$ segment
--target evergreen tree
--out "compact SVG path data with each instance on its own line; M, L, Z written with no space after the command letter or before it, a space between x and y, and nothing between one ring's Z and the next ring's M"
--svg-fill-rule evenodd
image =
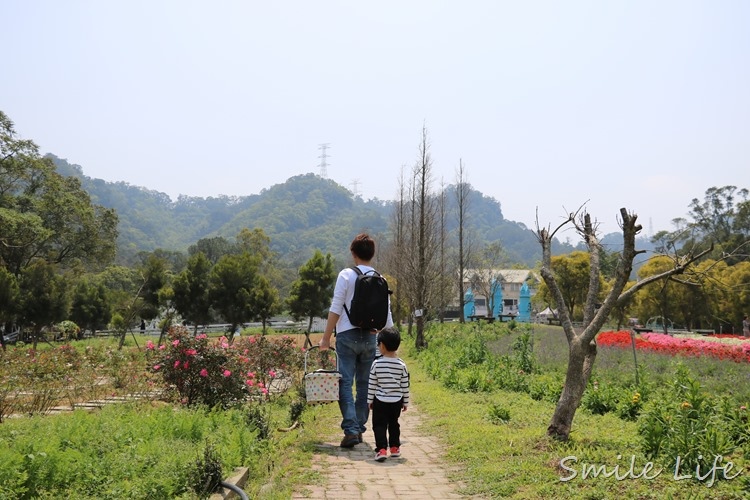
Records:
M185 319L194 324L195 334L199 324L208 324L211 319L211 304L209 296L211 269L211 263L203 252L198 252L189 258L186 269L176 276L173 282L174 302L176 311Z
M292 283L290 295L287 301L291 314L295 319L308 318L308 325L306 333L305 347L311 346L310 334L313 317L323 317L332 297L336 275L333 265L333 259L331 254L324 255L317 249L312 258L299 268L299 278Z

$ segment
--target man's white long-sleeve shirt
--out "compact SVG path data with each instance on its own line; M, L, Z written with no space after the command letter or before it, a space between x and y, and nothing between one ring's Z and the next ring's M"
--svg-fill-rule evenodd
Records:
M351 324L344 308L344 304L349 310L353 299L357 273L352 268L345 268L339 272L335 286L331 305L329 310L334 313L340 315L336 327L336 332L342 332L356 328ZM357 265L363 274L371 271L375 271L373 267L365 265ZM385 327L389 327L393 326L393 322L390 307L390 298L389 301L389 308L387 321Z

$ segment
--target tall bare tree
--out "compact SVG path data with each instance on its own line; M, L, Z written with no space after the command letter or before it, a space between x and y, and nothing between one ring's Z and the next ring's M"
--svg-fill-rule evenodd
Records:
M410 336L412 333L412 320L416 326L415 345L419 350L427 345L424 335L425 316L439 310L440 306L441 283L440 254L441 245L440 234L440 199L432 192L432 160L430 156L427 130L423 126L421 139L418 150L418 157L407 183L402 181L400 189L400 197L394 219L394 229L396 242L394 246L396 267L398 271L397 285L398 295L397 300L402 301L411 313L408 317Z
M416 316L416 347L420 349L427 346L424 334L424 327L425 315L430 304L430 290L429 286L439 274L434 272L435 251L438 247L436 240L438 236L436 214L437 210L436 203L431 191L432 173L433 164L429 150L429 143L426 127L423 126L418 161L415 166L414 175L415 190L417 194L415 198L416 211L418 218L417 258L415 306L417 311L422 312Z
M466 277L466 272L467 266L472 257L472 240L469 236L467 228L467 223L470 204L470 197L471 187L467 180L467 174L463 162L459 158L459 164L456 174L456 184L455 191L457 212L458 246L457 264L458 270L458 277L459 319L461 323L465 322L464 312L465 298L464 282Z
M692 264L712 250L711 248L695 253L688 251L674 257L672 267L657 274L645 277L626 290L625 288L632 270L634 257L644 251L635 250L635 238L643 227L636 223L637 216L622 208L620 212L623 237L623 249L618 262L611 289L597 310L601 270L601 246L596 233L596 224L592 223L590 215L585 212L578 218L578 212L569 214L568 218L555 229L541 228L537 219L536 235L543 251L541 274L556 303L569 348L568 363L564 387L547 431L549 436L563 440L568 440L574 417L592 372L597 352L595 337L615 306L629 300L639 289L670 276L684 273ZM589 286L584 306L582 331L576 332L573 327L570 314L552 269L551 245L556 232L568 224L573 224L587 246L590 263Z
M449 271L446 256L447 230L446 229L446 212L447 208L446 199L446 189L443 181L441 179L441 186L438 199L439 215L438 235L439 241L439 261L440 281L435 285L439 286L438 295L438 316L441 323L444 322L445 315L454 281L452 277L455 273Z
M393 236L392 240L388 246L381 250L380 254L384 260L389 273L394 277L394 283L390 283L394 291L391 301L391 307L394 323L398 325L402 323L404 307L404 302L408 294L406 290L408 282L405 278L405 272L406 266L404 256L404 250L407 244L406 237L406 223L407 205L405 174L402 166L399 181L399 191L391 221L391 232Z

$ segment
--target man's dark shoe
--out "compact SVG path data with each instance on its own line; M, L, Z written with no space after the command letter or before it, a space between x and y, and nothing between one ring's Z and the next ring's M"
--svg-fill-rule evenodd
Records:
M364 434L360 433L358 435L358 443L363 443L363 435Z
M345 435L340 444L340 447L345 448L351 448L360 443L358 434L354 434L350 435Z

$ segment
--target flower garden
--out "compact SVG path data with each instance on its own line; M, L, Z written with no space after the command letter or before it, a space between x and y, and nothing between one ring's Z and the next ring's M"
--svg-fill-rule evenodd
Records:
M670 355L692 356L696 357L705 356L742 363L750 363L750 340L741 336L724 334L704 336L672 336L660 333L652 333L633 334L629 331L610 331L597 334L597 344L601 346L629 347L635 343L635 349Z

